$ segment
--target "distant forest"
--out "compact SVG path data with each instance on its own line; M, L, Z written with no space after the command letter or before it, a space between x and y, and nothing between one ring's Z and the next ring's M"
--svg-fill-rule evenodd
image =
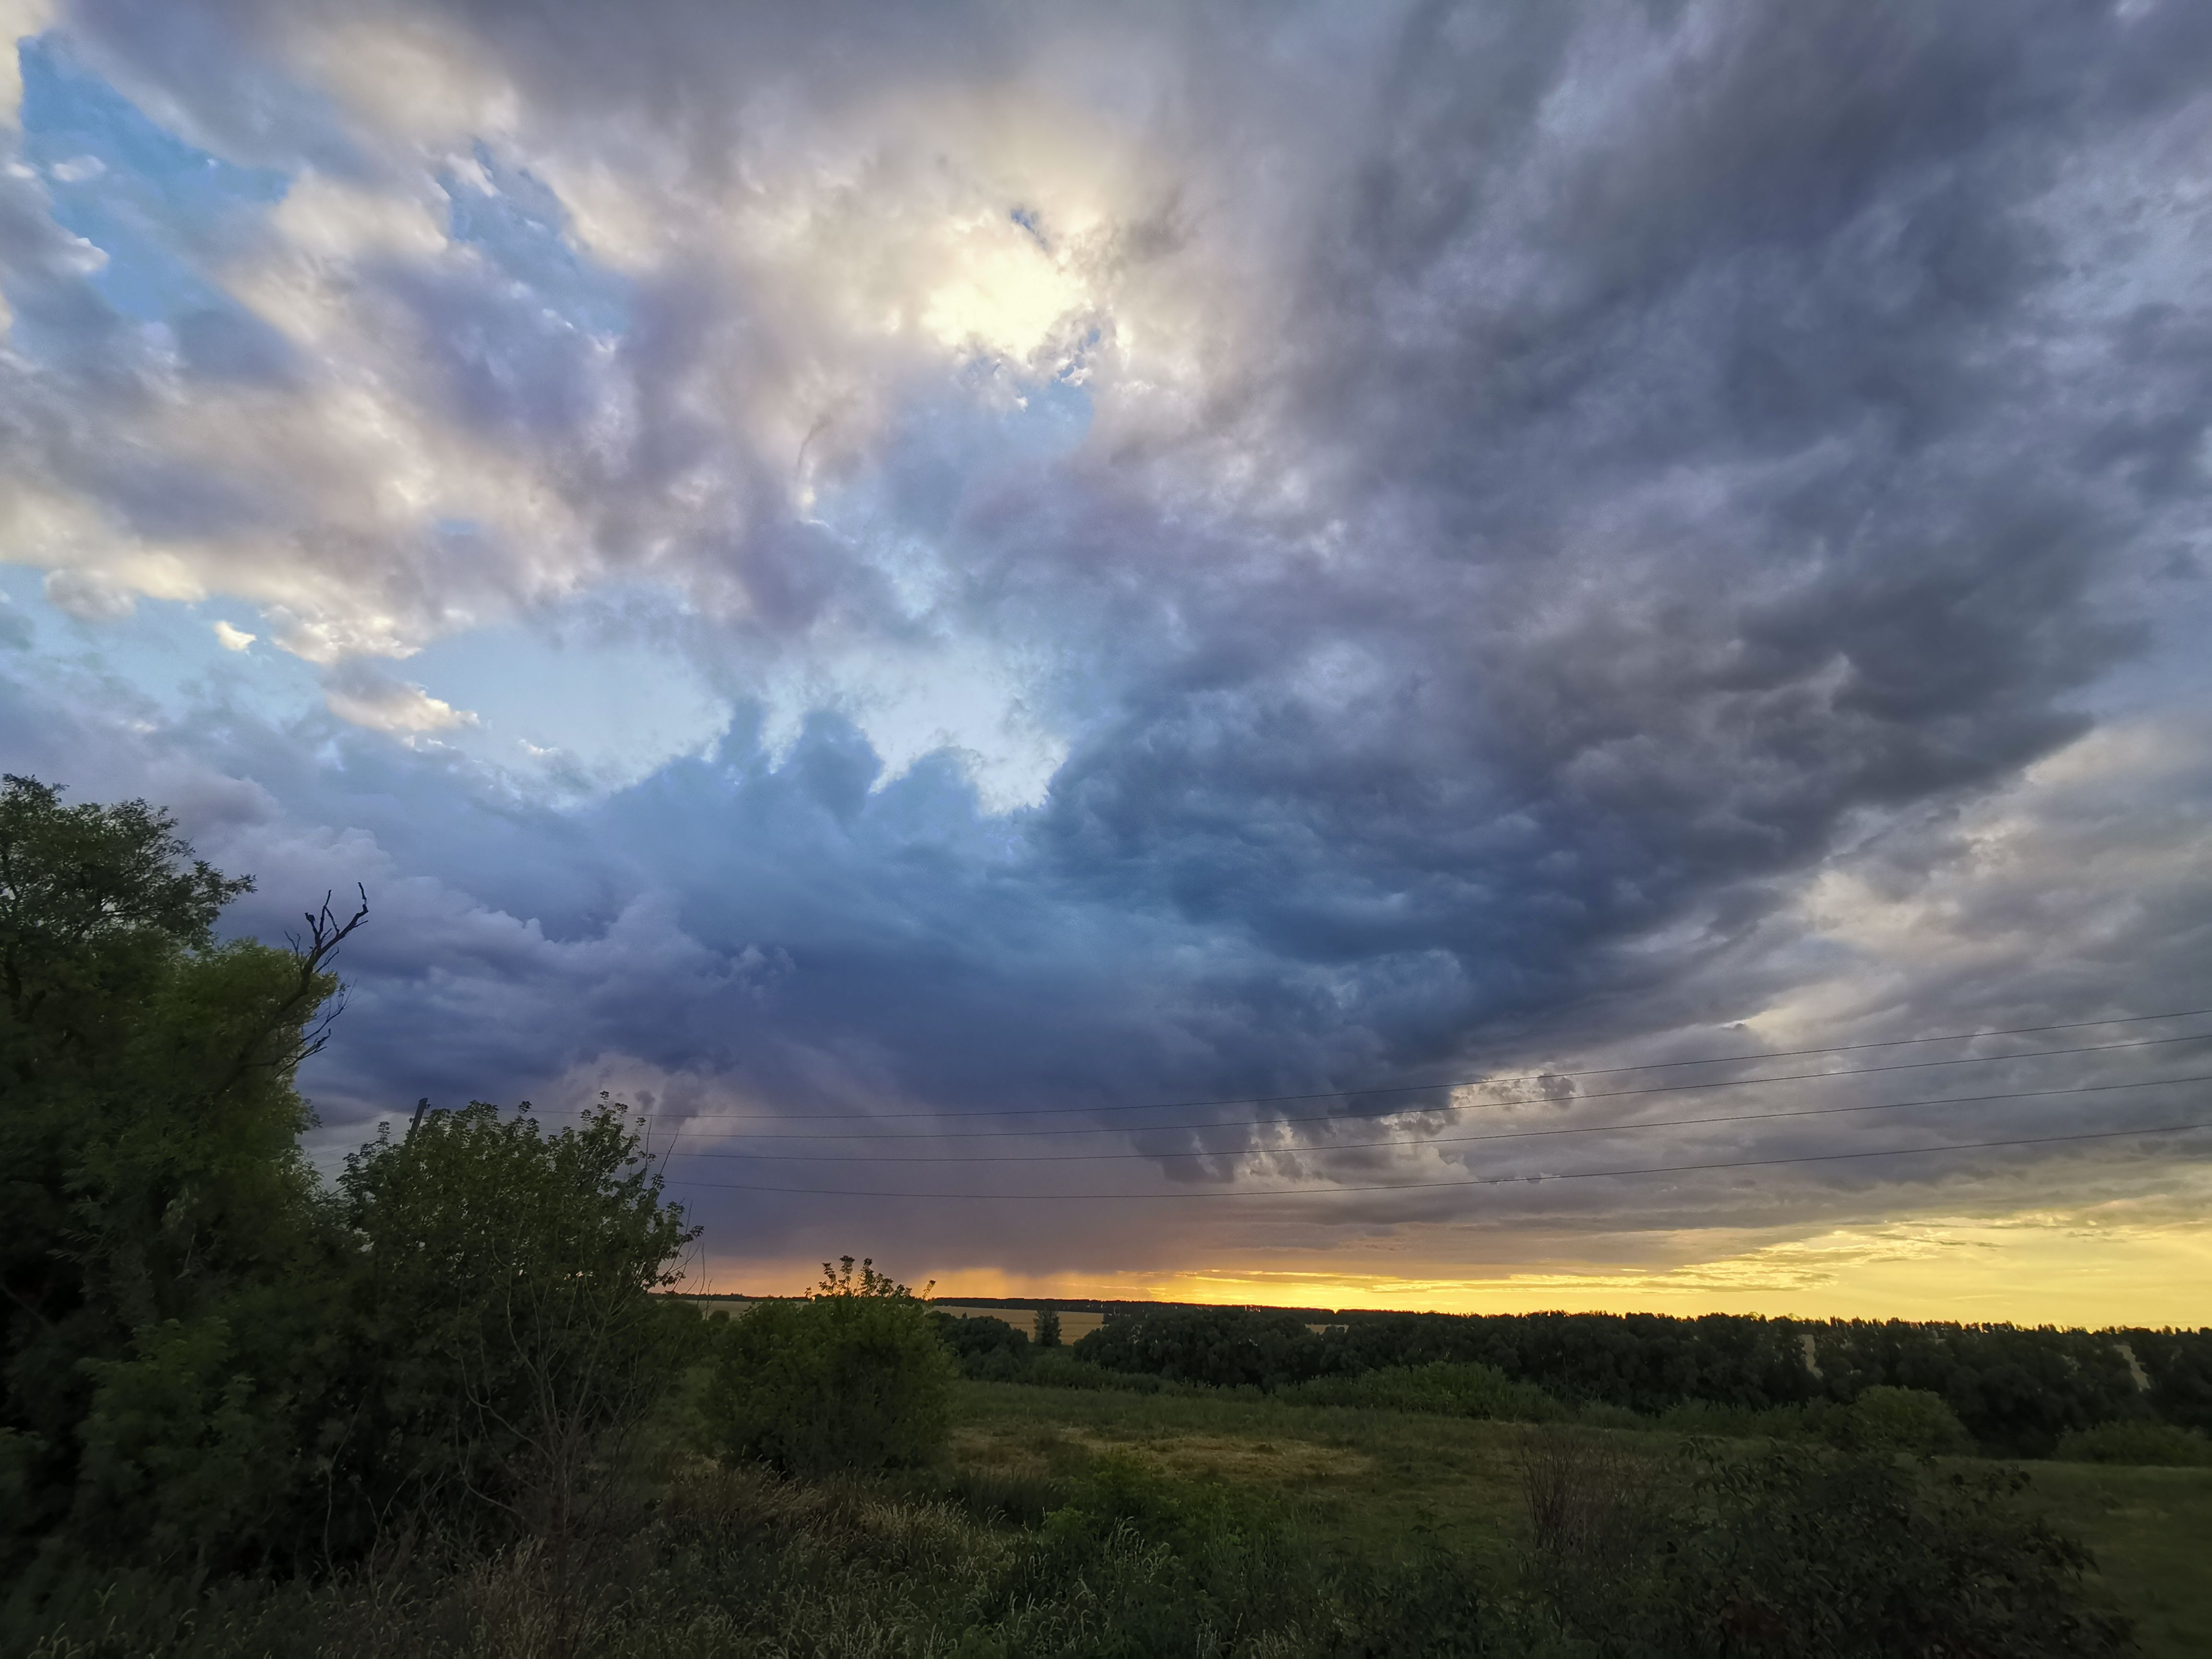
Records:
M2212 1431L2212 1329L2090 1331L1996 1325L1637 1314L1456 1315L1158 1306L1105 1304L1106 1323L1067 1350L1072 1360L1099 1370L1176 1384L1278 1391L1396 1370L1445 1364L1485 1366L1568 1405L1599 1405L1653 1416L1694 1401L1750 1413L1849 1404L1873 1387L1913 1389L1942 1396L1983 1449L2011 1455L2048 1456L2068 1433L2136 1419ZM987 1319L947 1332L971 1376L1007 1376L1030 1346L1026 1337Z

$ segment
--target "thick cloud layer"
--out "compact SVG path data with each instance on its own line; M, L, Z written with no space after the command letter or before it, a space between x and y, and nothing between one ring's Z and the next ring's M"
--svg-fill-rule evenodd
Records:
M1743 1066L1627 1078L1730 1087L1625 1096L1590 1068L2211 1007L2203 549L2211 389L2212 22L2193 4L1504 3L1393 8L838 9L85 2L21 21L22 101L0 191L0 524L27 577L0 617L0 749L12 770L173 802L204 851L261 880L235 925L265 933L330 885L371 890L342 1034L313 1081L334 1143L424 1094L579 1104L605 1087L648 1106L721 1255L785 1258L857 1243L921 1265L1085 1269L1395 1238L1468 1265L1615 1253L1685 1229L2192 1201L2209 1135L2074 1141L1886 1160L1835 1155L2196 1121L2205 1086L1978 1098L2212 1071L2191 1043L1753 1086ZM1153 1115L1132 1103L1395 1087L1497 1070L1554 1082ZM2203 1020L1860 1055L1886 1064L2212 1032ZM764 1195L756 1187L1003 1195L991 1203ZM1600 1136L1446 1139L1635 1119L1665 1126ZM1733 1163L1632 1180L1524 1177Z

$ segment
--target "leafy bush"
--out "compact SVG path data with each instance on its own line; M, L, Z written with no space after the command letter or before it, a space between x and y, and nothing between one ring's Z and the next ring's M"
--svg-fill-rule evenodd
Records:
M1065 1348L1036 1354L1016 1381L1032 1386L1152 1395L1163 1394L1194 1394L1209 1392L1203 1384L1171 1383L1156 1375L1109 1370L1074 1356L1074 1349Z
M974 1381L1019 1381L1033 1350L1029 1336L1005 1321L982 1315L963 1318L933 1311L929 1320L959 1365L962 1375Z
M1281 1397L1292 1403L1322 1406L1350 1406L1508 1421L1548 1422L1566 1414L1561 1405L1533 1384L1513 1382L1494 1368L1481 1364L1439 1361L1416 1367L1395 1367L1349 1376L1318 1378L1280 1390Z
M1709 1458L1697 1472L1697 1509L1675 1522L1681 1547L1661 1558L1660 1591L1645 1628L1664 1649L1687 1653L1713 1651L1716 1632L1729 1632L1729 1650L1785 1658L1904 1654L2004 1654L2020 1659L2120 1654L2131 1649L2125 1620L2094 1604L2083 1586L2090 1554L2016 1502L2027 1478L2015 1471L1931 1479L1887 1455L1823 1453L1810 1448L1782 1447L1753 1459Z
M0 1504L0 1572L22 1566L41 1540L119 1559L167 1558L196 1568L261 1561L291 1550L313 1512L307 1446L325 1382L314 1328L346 1243L296 1139L311 1118L293 1083L297 1065L319 1046L333 952L367 913L341 923L325 908L293 951L213 938L221 908L252 886L194 859L168 816L140 802L64 806L56 788L11 775L0 785L0 1418L9 1501Z
M857 1276L849 1256L804 1301L763 1303L712 1328L713 1369L702 1408L708 1449L725 1462L763 1460L789 1472L811 1474L911 1466L932 1461L942 1450L949 1430L951 1383L958 1372L924 1303L864 1261Z
M2212 1467L2212 1442L2203 1432L2156 1422L2138 1420L2112 1423L2069 1433L2061 1439L2055 1455L2064 1460L2111 1464L2165 1467Z
M1585 1451L1583 1468L1530 1488L1534 1498L1564 1493L1548 1535L1539 1523L1535 1579L1577 1635L1604 1655L1761 1656L1761 1659L1883 1659L1897 1654L2011 1656L2011 1659L2082 1659L2132 1650L2126 1620L2099 1605L2084 1584L2092 1558L2018 1501L2027 1478L2015 1471L1940 1477L1883 1451L1838 1452L1810 1444L1782 1444L1752 1457L1696 1448L1676 1465Z
M1973 1450L1972 1441L1945 1399L1926 1390L1877 1385L1868 1389L1832 1424L1832 1435L1839 1443L1869 1449L1909 1453L1926 1456L1963 1454Z
M616 1495L611 1481L672 1379L701 1321L692 1305L653 1293L675 1282L672 1263L696 1233L660 1197L662 1184L621 1109L605 1098L581 1125L549 1134L526 1112L507 1119L487 1103L425 1118L402 1140L384 1133L349 1159L340 1182L349 1223L362 1245L350 1283L349 1369L363 1382L349 1402L350 1432L331 1456L365 1513L434 1506L474 1524L565 1540Z

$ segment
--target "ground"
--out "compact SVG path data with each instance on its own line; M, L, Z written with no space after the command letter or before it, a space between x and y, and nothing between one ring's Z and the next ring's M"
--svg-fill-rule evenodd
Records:
M1503 1567L1522 1544L1525 1528L1517 1469L1520 1425L1389 1412L1283 1405L1266 1398L1158 1396L987 1383L961 1384L954 1457L966 1471L1011 1492L1042 1486L1115 1449L1186 1477L1224 1482L1264 1493L1333 1547L1359 1554L1391 1553L1425 1531ZM2145 1653L2154 1659L2203 1659L2212 1644L2212 1469L2156 1469L2028 1462L2033 1500L2057 1522L2090 1543L2112 1597L2135 1619Z

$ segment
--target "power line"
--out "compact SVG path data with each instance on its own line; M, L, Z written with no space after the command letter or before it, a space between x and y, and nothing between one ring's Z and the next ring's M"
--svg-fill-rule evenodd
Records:
M992 1109L896 1113L694 1113L687 1121L709 1119L753 1121L885 1121L910 1120L1204 1109L1224 1106L1287 1103L1368 1095L1416 1093L1428 1091L1622 1074L1642 1071L1758 1061L1869 1050L1931 1042L1960 1041L2210 1016L2212 1009L2207 1009L1933 1036L1749 1054L1741 1054L1512 1077L1489 1076L1395 1085L1353 1086L1303 1093L1111 1105ZM1962 1060L1911 1063L1930 1065L2038 1057L2143 1045L2125 1043L2030 1052L2025 1054L1966 1057ZM575 1115L596 1109L584 1107L541 1115ZM1803 1076L1855 1075L1858 1073L1820 1073ZM1864 1072L1907 1068L1900 1066L1859 1068ZM2152 1042L2186 1041L2190 1038L2165 1038ZM1289 1121L1297 1120L1272 1119L1256 1121ZM1595 1094L1580 1098L1613 1097Z
M1893 1072L2117 1051L2212 1040L2212 1032L1997 1055L1978 1055L1830 1071L1599 1091L1568 1097L1542 1096L1479 1101L1468 1103L1401 1108L1374 1113L1332 1113L1182 1123L1110 1126L1080 1126L1035 1129L945 1131L882 1138L854 1132L752 1133L739 1129L730 1133L750 1139L830 1140L878 1139L928 1140L1030 1139L1076 1135L1377 1121L1413 1111L1438 1115L1524 1105L1559 1105L1601 1100L1877 1075ZM684 1121L721 1121L738 1115L696 1113ZM899 1114L891 1118L923 1115Z
M1215 1199L1295 1198L1352 1193L1433 1190L1675 1173L1699 1172L2055 1144L2177 1133L2212 1128L2212 1122L2196 1122L1929 1146L1596 1170L1467 1178L1444 1181L1203 1192L1013 1194L927 1192L788 1187L684 1180L687 1185L718 1189L794 1195L965 1201L1061 1202L1103 1200L1117 1203Z
M2043 1098L2212 1081L2212 1073L2123 1083L1772 1112L1719 1115L1692 1118L1490 1132L1472 1135L1424 1137L1239 1149L967 1156L957 1154L917 1155L836 1153L805 1154L698 1152L664 1154L662 1158L719 1158L746 1160L898 1164L1018 1164L1179 1158L1243 1158L1382 1148L1462 1145L1490 1140L1608 1133L1706 1125L1774 1121L1838 1115Z

